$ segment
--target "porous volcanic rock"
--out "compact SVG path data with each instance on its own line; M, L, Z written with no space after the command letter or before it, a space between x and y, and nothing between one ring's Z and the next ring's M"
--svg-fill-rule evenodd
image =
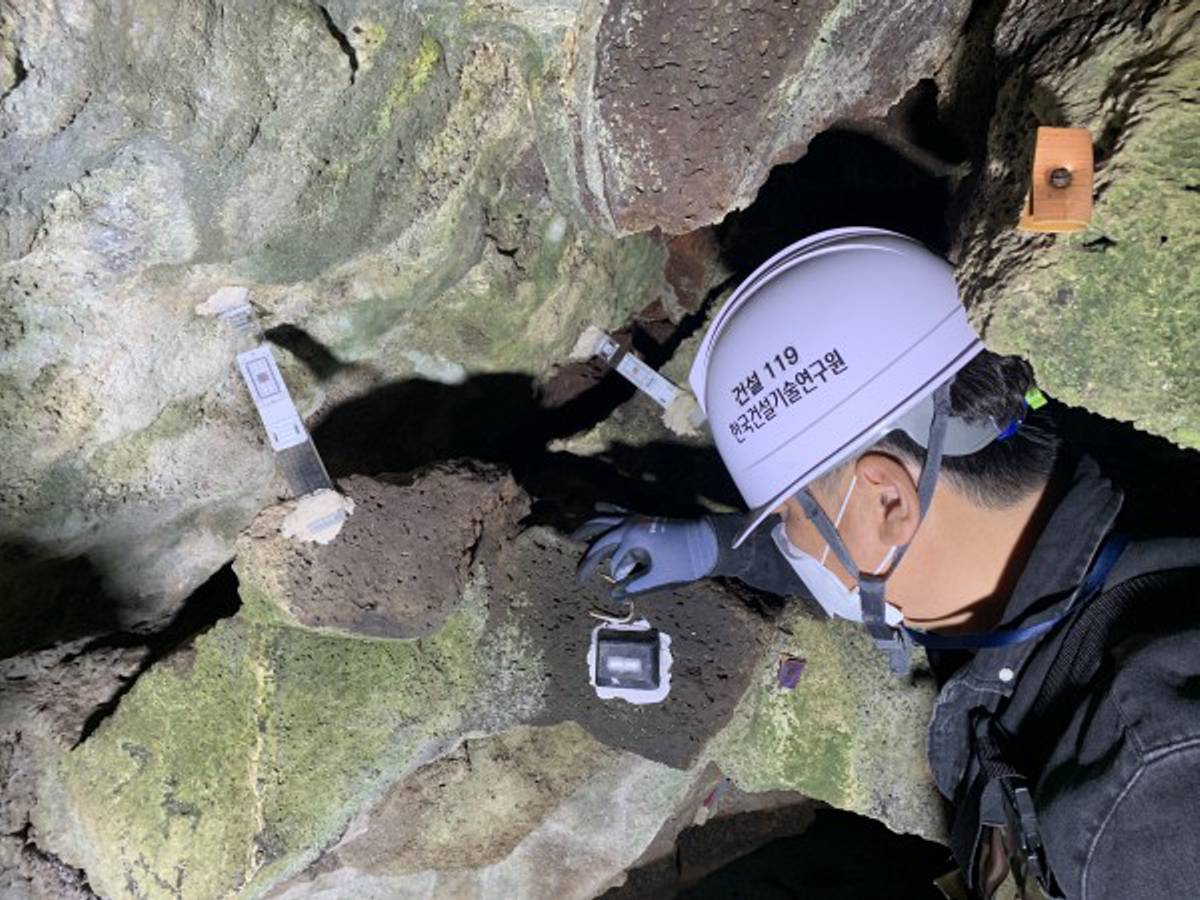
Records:
M355 635L395 638L416 638L436 630L459 603L482 544L494 545L511 537L530 504L510 477L485 468L443 466L392 482L356 476L343 481L340 488L354 501L356 512L343 524L341 534L328 545L280 539L280 525L292 504L274 508L260 516L239 543L239 568L249 590L261 590L299 623L309 627ZM277 576L269 588L258 581L272 573Z
M755 661L760 657L774 627L735 593L710 580L662 590L634 602L633 612L670 636L673 661L670 695L662 704L638 706L621 701L601 701L589 687L586 657L593 629L601 624L590 613L625 615L626 606L609 601L606 583L597 577L590 584L577 585L574 574L581 547L546 529L531 529L503 548L496 560L491 624L497 633L520 634L538 654L545 676L536 723L578 722L602 743L680 768L693 766L708 740L726 724L750 680Z
M747 206L776 163L798 159L809 139L838 120L882 116L915 82L936 72L948 57L971 5L964 0L864 5L840 0L798 3L716 2L709 0L614 0L607 5L595 39L594 99L596 111L593 190L604 198L615 226L630 233L658 226L670 233L686 232L722 219L730 210Z
M1029 357L1044 387L1062 400L1125 421L1189 447L1200 447L1200 135L1200 5L1193 3L1020 4L1009 4L997 25L995 41L1003 77L989 131L986 166L961 235L960 277L967 298L991 348ZM1038 124L1090 128L1096 157L1096 203L1090 228L1076 234L1052 236L1019 232L1014 227L1028 188L1034 133Z

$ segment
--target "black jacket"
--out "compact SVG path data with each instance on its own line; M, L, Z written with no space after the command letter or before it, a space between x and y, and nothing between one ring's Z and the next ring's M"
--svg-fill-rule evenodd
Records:
M1104 622L1103 651L1092 663L1086 685L1057 699L1052 713L1029 719L1054 659L1078 645L1069 635L1098 626L1085 608L1037 640L965 655L940 688L929 730L929 762L940 791L954 804L952 847L969 880L975 880L992 828L1006 822L1000 792L983 765L986 729L998 729L1028 777L1048 860L1063 893L1070 898L1200 898L1200 540L1145 538L1120 518L1123 496L1086 456L1075 469L1066 492L1050 516L1006 607L1000 628L1032 624L1056 614L1081 585L1104 539L1115 529L1126 531L1131 540L1105 581L1107 599L1120 584L1139 586L1137 596L1122 599L1122 614ZM738 552L727 550L740 517L714 517L723 552L716 572L783 595L808 594L772 543L765 525ZM1129 579L1147 572L1172 572L1170 579L1145 590ZM932 659L937 671L947 660Z

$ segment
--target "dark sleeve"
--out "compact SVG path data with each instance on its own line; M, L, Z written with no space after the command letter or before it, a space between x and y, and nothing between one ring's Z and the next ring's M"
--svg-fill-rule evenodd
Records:
M1083 872L1083 895L1094 900L1125 900L1129 898L1169 898L1200 897L1200 779L1200 740L1194 737L1173 747L1160 750L1128 780L1108 811L1091 846Z
M1052 867L1064 873L1063 885L1066 895L1097 900L1200 897L1200 689L1200 607L1195 602L1193 570L1180 569L1169 586L1112 596L1115 614L1082 620L1105 645L1083 694L1065 694L1068 721L1037 784L1047 806L1045 840ZM1073 648L1078 657L1097 657L1095 647L1082 642Z
M738 514L708 516L717 535L719 556L713 574L737 579L752 587L785 597L800 597L812 599L809 591L780 553L771 536L771 526L767 522L755 530L737 550L732 549L733 542L745 521L745 516Z

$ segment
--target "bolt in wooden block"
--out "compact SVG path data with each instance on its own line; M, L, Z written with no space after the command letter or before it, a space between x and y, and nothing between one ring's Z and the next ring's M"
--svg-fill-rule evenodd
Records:
M1018 227L1023 230L1045 232L1069 232L1083 230L1089 224L1092 212L1093 178L1092 138L1088 129L1038 127L1030 191Z

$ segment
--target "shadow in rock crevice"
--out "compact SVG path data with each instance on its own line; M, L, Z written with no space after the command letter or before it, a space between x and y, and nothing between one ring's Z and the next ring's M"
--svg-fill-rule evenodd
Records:
M630 871L625 884L601 894L599 900L841 900L870 897L907 898L943 898L931 882L953 868L948 848L913 835L895 834L880 822L813 801L801 800L779 807L719 817L702 826L689 827L680 833L672 854L645 863ZM855 846L863 852L846 852Z
M57 557L32 542L11 540L0 544L0 659L63 642L115 631L119 628L119 601L105 592L103 575L87 556Z
M78 656L106 648L119 647L144 647L147 653L135 673L125 680L109 699L94 710L84 723L75 746L82 744L118 707L123 697L132 689L138 678L156 664L177 653L189 653L196 638L224 619L235 615L241 606L237 580L231 561L216 572L191 595L165 628L150 634L116 632L93 640L74 654Z
M532 377L515 373L477 375L456 386L418 379L387 383L327 411L313 430L313 438L332 477L337 478L358 474L402 473L447 460L467 458L504 465L535 501L529 524L545 524L569 532L590 513L597 499L636 509L668 515L694 515L702 512L701 496L730 506L739 504L737 492L713 448L664 439L639 446L617 443L595 456L584 457L548 449L553 440L576 434L603 420L634 391L615 374L560 407L548 408L541 403Z
M716 229L724 261L741 279L793 241L829 228L869 225L908 234L942 253L948 248L950 236L945 215L957 180L952 167L961 151L955 138L929 121L929 104L918 96L910 126L873 124L880 130L910 131L909 139L930 141L930 148L922 154L933 160L947 154L951 158L933 166L921 164L877 134L867 132L863 123L844 122L812 138L805 155L795 162L775 167L750 207L730 214Z
M677 900L858 900L869 897L886 897L895 900L941 900L945 896L932 882L955 867L947 847L910 835L895 834L880 822L839 810L826 809L819 812L812 827L800 834L776 840L714 873L692 887L676 895ZM858 852L847 852L847 848L858 848Z
M315 339L304 329L291 323L283 323L267 329L263 334L266 340L290 352L319 382L324 382L342 373L366 368L356 363L345 363L323 344Z

